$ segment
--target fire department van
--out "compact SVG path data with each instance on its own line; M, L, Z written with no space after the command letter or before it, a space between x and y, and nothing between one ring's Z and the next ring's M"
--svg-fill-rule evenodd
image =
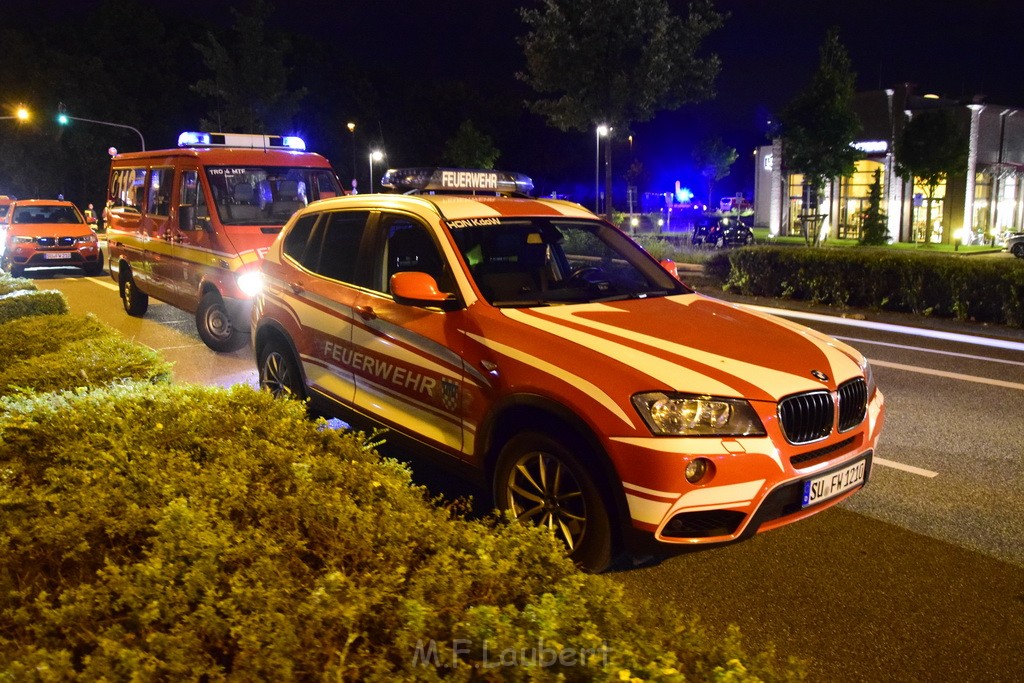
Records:
M490 171L401 169L388 171L384 185L404 193L338 197L302 209L289 221L262 263L263 286L253 310L253 345L262 388L310 400L315 409L361 428L385 425L389 444L431 453L453 467L474 474L493 492L495 504L523 521L543 525L565 543L573 559L591 571L604 568L621 555L732 541L808 517L851 496L867 482L884 418L884 400L865 357L848 345L797 324L695 293L617 227L572 202L525 197L533 185L526 177Z
M203 341L214 351L233 351L247 343L253 293L260 259L291 215L310 202L344 193L326 158L306 151L301 138L280 136L185 132L179 138L179 149L120 154L112 157L105 214L110 275L118 284L125 312L133 316L144 316L150 296L195 314L198 332Z

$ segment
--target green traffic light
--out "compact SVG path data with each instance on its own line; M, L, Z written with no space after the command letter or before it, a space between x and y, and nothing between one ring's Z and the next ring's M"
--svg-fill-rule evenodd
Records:
M69 119L67 115L63 113L60 113L57 118L59 125L66 125L69 123Z

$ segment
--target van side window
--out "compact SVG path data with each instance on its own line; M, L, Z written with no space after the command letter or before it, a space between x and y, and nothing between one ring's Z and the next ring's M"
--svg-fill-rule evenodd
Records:
M109 192L113 207L125 207L134 209L141 212L143 207L143 201L145 188L146 168L117 168L111 174Z
M165 216L169 215L170 206L173 183L173 168L152 168L150 175L150 184L147 211L150 215Z
M199 173L195 170L186 170L181 173L181 187L180 185L179 203L184 206L195 207L195 214L197 218L209 218L209 209L206 198L199 180Z

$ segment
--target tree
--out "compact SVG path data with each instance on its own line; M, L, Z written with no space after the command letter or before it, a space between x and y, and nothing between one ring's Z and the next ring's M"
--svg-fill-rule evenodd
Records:
M820 51L819 65L809 84L784 109L780 118L780 135L783 145L784 162L789 172L804 174L804 199L801 224L807 244L813 243L807 231L810 223L814 228L813 244L817 245L819 240L818 227L826 216L811 210L828 181L835 178L853 175L856 161L863 155L851 146L860 130L860 123L854 110L855 78L846 49L839 40L838 30L833 28L828 33Z
M263 0L252 0L248 10L243 12L233 8L235 42L228 48L211 32L207 33L205 42L195 44L212 76L194 83L193 90L214 100L214 108L202 123L206 129L252 133L280 133L291 129L293 117L299 108L299 103L306 94L306 89L288 90L289 69L284 61L291 50L290 41L284 37L267 35L266 26L271 10Z
M861 245L878 246L887 244L889 239L886 215L882 210L881 177L881 170L876 168L872 185L870 186L867 206L862 222L859 242Z
M463 168L473 168L492 169L500 154L491 138L477 129L471 121L467 120L462 122L456 134L447 141L443 157L446 163Z
M564 131L594 132L596 124L608 125L618 136L627 134L632 124L650 120L659 110L670 110L711 97L720 65L717 55L697 56L704 38L721 26L726 16L715 11L710 0L694 0L685 20L672 13L667 0L541 0L541 8L520 10L520 15L530 31L520 39L528 70L516 75L542 96L531 104L531 110L544 116L548 123ZM605 195L611 197L610 143L606 146ZM612 209L610 200L606 205L609 218Z
M924 243L930 245L933 226L931 218L932 205L937 188L950 176L963 173L967 166L969 143L967 133L951 108L928 111L919 111L913 115L896 141L895 152L897 173L905 177L915 178L927 188L927 198Z
M731 166L739 156L736 149L726 145L720 137L704 139L693 153L693 157L701 174L705 178L708 194L708 206L716 206L712 195L714 186L717 181L729 175Z

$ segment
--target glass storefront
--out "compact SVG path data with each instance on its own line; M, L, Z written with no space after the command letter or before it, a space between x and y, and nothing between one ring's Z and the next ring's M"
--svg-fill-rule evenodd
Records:
M854 174L841 180L841 188L838 230L838 237L844 239L859 239L864 215L868 207L871 188L874 182L876 168L880 173L882 185L880 197L880 201L884 202L885 193L884 180L884 165L877 161L865 159L857 162Z
M929 199L930 188L926 185L920 183L919 179L915 178L912 203L913 207L912 220L913 233L915 242L924 242L926 238L926 222L930 219L932 225L930 243L943 243L945 227L943 223L946 186L944 180L935 187L933 196Z

